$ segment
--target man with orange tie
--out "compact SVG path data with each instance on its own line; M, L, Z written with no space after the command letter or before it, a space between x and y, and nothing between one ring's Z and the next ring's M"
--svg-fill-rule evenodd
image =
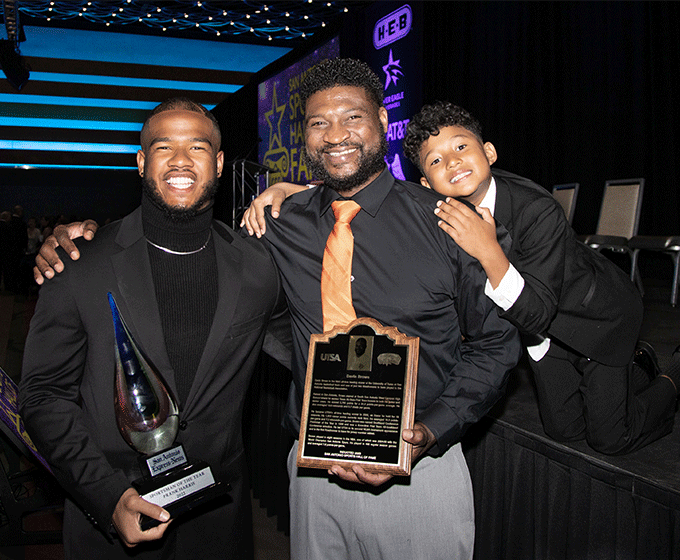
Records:
M442 232L432 211L440 197L433 191L394 178L385 166L387 113L383 105L383 85L366 64L349 58L322 62L307 75L300 92L305 111L305 156L315 178L323 181L323 186L298 193L285 201L277 220L268 215L265 239L283 279L293 323L293 383L284 424L298 434L310 336L347 323L357 317L370 317L407 335L421 337L414 430L405 430L403 438L414 445L412 474L407 480L369 473L357 466L347 470L338 464L330 469L331 478L296 468L297 442L289 455L292 559L382 558L420 560L472 558L474 538L474 515L471 483L459 441L468 427L478 421L501 396L508 373L521 355L515 327L500 319L484 294L483 269Z
M348 469L336 464L328 472L296 468L297 442L289 454L291 529L291 557L295 560L375 559L406 560L472 559L474 542L474 513L472 485L459 440L468 428L482 418L503 393L509 371L517 364L521 350L516 328L497 316L495 305L483 294L486 277L478 261L466 255L439 226L432 210L443 197L419 185L394 179L385 166L387 113L383 105L383 85L367 64L347 58L322 62L309 72L300 90L305 112L305 156L314 176L324 185L295 194L284 202L277 220L267 216L266 244L280 272L289 307L293 329L293 381L283 424L298 437L310 334L321 333L359 317L370 317L407 335L420 338L415 426L401 437L414 446L411 477L398 478L367 472L358 465ZM49 263L56 264L56 256L43 253ZM68 241L59 239L70 254Z

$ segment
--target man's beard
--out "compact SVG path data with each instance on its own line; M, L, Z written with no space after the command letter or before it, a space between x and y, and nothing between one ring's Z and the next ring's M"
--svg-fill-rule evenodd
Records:
M324 185L340 193L350 191L366 182L375 174L382 172L385 166L385 158L389 151L389 147L383 132L378 145L373 149L366 150L364 145L358 145L347 143L335 144L332 148L345 147L355 147L361 151L361 156L357 170L352 175L345 177L333 177L323 165L323 149L318 150L311 156L305 146L303 150L303 156L314 178L323 181Z
M145 175L142 180L144 192L154 204L164 212L167 218L174 222L186 222L192 219L203 209L202 207L213 200L216 194L218 187L218 182L217 177L207 183L203 193L196 203L189 207L177 207L169 206L163 199L157 186L155 181L149 178Z

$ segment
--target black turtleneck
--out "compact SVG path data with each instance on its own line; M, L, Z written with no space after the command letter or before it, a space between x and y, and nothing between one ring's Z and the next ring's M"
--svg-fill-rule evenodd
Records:
M142 217L144 234L148 241L170 250L182 252L194 251L202 247L208 242L204 249L192 254L174 255L148 244L150 262L163 333L170 361L175 373L178 400L182 408L186 401L208 337L218 300L217 269L214 240L211 235L212 204L185 223L172 221L162 210L145 195L142 195Z

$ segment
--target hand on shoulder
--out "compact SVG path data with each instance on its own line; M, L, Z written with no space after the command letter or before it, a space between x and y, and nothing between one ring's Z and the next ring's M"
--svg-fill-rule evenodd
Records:
M79 259L80 254L72 240L81 237L89 241L93 239L98 227L96 221L87 219L83 222L75 222L65 225L59 225L55 227L53 233L45 239L35 260L36 265L33 270L34 278L38 285L42 285L45 279L50 279L64 270L64 264L57 254L56 249L60 245L73 261Z
M278 182L268 188L256 198L246 210L240 224L241 228L245 225L246 229L251 236L254 234L259 238L266 233L266 225L264 212L265 206L272 206L271 212L272 218L278 218L283 201L288 197L307 188L306 186L285 182Z

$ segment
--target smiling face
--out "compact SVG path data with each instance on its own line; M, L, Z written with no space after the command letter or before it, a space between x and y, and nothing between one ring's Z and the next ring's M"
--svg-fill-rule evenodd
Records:
M375 179L385 167L384 158L387 153L385 134L388 122L387 113L384 107L376 108L363 88L352 86L337 86L313 94L307 101L305 116L305 146L307 159L314 176L322 180L324 184L346 196L356 193Z
M491 166L497 159L496 149L490 142L482 144L474 134L461 126L447 126L440 129L439 134L430 136L423 144L420 150L420 162L426 176L420 179L423 186L433 189L442 195L464 199L475 205L479 204L488 190L491 179Z
M184 214L194 214L208 205L214 196L217 186L217 178L221 175L224 157L219 148L219 135L211 121L200 113L187 110L167 110L154 115L147 124L142 136L142 148L137 155L139 173L143 177L145 188L152 198L172 215L180 217Z

